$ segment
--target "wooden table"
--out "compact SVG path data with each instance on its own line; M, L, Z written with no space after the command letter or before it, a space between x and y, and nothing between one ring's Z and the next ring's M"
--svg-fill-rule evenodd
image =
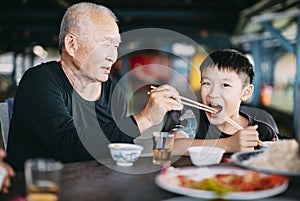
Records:
M142 157L131 167L122 167L116 166L112 160L103 161L105 165L100 164L99 162L95 160L70 163L65 164L64 168L62 197L60 201L99 201L103 200L108 201L114 200L119 201L148 201L167 200L173 198L181 198L180 195L168 192L159 188L155 183L155 177L159 172L157 166L157 171L146 173L124 173L142 167L151 166L152 164L152 158L148 157ZM16 177L13 178L10 193L5 195L0 195L0 201L10 201L16 198L25 198L25 191L24 176L23 172L17 172ZM286 192L283 193L272 198L272 200L300 200L300 194L299 187L300 183L299 179L292 179ZM172 166L179 167L190 166L192 165L189 157L180 157ZM233 166L233 163L223 163L220 165L226 165ZM195 199L181 197L183 200L193 200ZM118 167L122 172L117 171Z

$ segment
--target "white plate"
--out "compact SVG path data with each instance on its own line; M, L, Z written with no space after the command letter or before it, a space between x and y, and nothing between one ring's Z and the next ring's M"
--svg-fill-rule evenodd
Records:
M188 176L196 180L201 179L213 177L217 174L240 174L242 175L246 173L246 170L241 169L233 167L225 167L221 166L219 167L208 167L198 168L194 167L184 168L176 168L172 170L167 170L167 171L156 176L155 182L161 188L174 193L192 197L211 199L221 198L225 199L238 200L243 200L256 199L268 197L273 196L280 193L285 191L288 186L288 182L274 188L266 190L255 191L247 192L233 192L220 195L212 191L200 190L189 188L183 187L176 183L178 175Z
M244 161L248 160L248 159L264 152L264 150L255 150L253 151L237 152L231 156L232 161L237 165L248 169L255 170L266 173L277 174L278 174L291 177L300 177L300 172L292 172L276 170L269 169L256 167L244 163ZM280 162L279 160L278 162Z

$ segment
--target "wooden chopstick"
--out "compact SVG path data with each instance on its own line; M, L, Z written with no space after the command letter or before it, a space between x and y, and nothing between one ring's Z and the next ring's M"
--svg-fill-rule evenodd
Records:
M217 113L218 111L217 109L210 107L206 105L193 100L187 98L182 96L180 96L180 98L185 101L182 101L182 103L187 105L193 107L207 111L213 113ZM191 103L188 103L189 102Z
M233 126L237 129L240 130L244 129L244 128L233 120L227 116L226 117L225 115L224 120Z
M199 109L212 113L217 113L218 111L217 109L210 107L204 104L202 104L198 102L187 98L182 96L179 97L182 99L182 104L193 107ZM158 87L152 86L150 86L150 88L155 89ZM148 93L149 95L149 92Z
M200 106L193 104L183 101L181 101L182 104L192 107L202 110L212 113L216 113L216 110L212 110L212 109Z

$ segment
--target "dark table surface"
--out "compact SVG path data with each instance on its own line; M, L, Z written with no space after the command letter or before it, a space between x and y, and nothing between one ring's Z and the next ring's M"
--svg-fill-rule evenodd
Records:
M148 157L142 157L131 167L122 167L116 166L112 160L108 159L100 163L94 160L70 163L64 165L62 194L61 201L99 201L104 200L133 201L146 201L167 200L171 201L186 200L202 200L200 199L190 198L168 192L158 187L155 183L155 178L159 172L159 167L152 165L152 158ZM24 176L23 172L17 172L16 176L12 179L12 185L9 194L0 195L0 201L24 201L26 196L25 187ZM284 192L271 198L267 198L262 200L278 200L282 201L287 200L300 200L300 192L299 188L300 184L299 178L291 178L288 189ZM178 167L193 166L189 158L183 156L171 165ZM231 163L222 163L219 165L230 166L235 166Z

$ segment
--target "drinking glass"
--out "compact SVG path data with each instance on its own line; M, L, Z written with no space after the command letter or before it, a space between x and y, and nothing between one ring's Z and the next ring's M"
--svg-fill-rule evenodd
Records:
M25 177L27 192L27 201L59 201L59 196L61 189L61 181L63 166L61 162L50 159L36 158L38 159L30 159L25 162Z
M171 164L171 159L174 143L174 135L173 133L165 132L153 132L153 163L157 165Z

